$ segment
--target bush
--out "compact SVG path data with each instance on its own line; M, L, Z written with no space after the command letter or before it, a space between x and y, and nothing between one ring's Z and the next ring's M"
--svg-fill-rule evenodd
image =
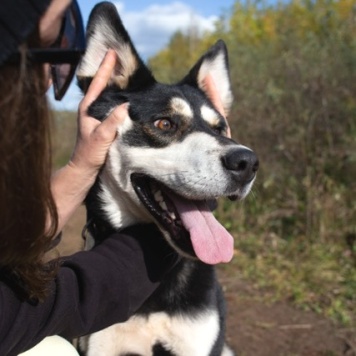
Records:
M356 253L356 110L356 0L301 0L264 8L259 2L235 3L231 15L227 14L216 24L216 31L194 39L195 46L190 46L190 53L180 61L177 41L172 41L164 51L151 59L149 63L157 76L172 81L180 79L167 58L175 58L174 68L180 67L179 73L187 71L201 53L219 37L226 41L229 51L232 83L235 96L235 103L229 118L234 138L255 150L259 156L261 165L253 192L237 211L236 204L222 200L217 215L238 238L236 244L240 256L236 266L251 278L259 280L260 285L272 284L277 295L287 297L345 321L355 310L356 292L355 277ZM184 41L189 44L189 34ZM271 275L264 273L269 268Z

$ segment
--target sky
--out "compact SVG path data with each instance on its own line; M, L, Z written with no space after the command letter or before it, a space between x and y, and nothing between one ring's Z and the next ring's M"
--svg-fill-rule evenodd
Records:
M117 8L122 20L132 39L137 50L142 58L146 60L166 46L172 34L178 30L184 31L193 25L202 31L213 29L216 20L233 6L235 0L132 0L130 1L113 1ZM48 96L53 107L58 110L76 110L81 97L81 95L75 84L75 79L62 101L58 102L53 99L52 89L49 90ZM100 1L92 0L77 0L80 6L85 26L92 8Z

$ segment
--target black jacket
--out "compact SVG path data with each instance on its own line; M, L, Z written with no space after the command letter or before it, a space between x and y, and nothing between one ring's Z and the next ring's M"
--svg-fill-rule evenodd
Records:
M162 237L153 226L144 225L128 230L124 233L118 233L105 240L91 251L79 252L70 257L64 258L57 277L51 286L51 292L44 303L33 303L20 300L12 289L5 282L0 280L0 356L6 356L16 355L31 348L47 336L58 334L66 338L72 338L94 332L118 322L124 322L131 316L157 287L161 278L176 262L176 255L167 247L166 243L161 241Z

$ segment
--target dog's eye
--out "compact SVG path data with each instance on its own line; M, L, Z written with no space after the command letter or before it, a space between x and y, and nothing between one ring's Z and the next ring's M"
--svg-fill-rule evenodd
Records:
M212 129L216 134L221 135L222 135L224 130L223 129L221 126L215 126L217 127L212 127Z
M174 126L172 122L168 119L159 119L154 122L155 127L163 131L167 131L171 130Z

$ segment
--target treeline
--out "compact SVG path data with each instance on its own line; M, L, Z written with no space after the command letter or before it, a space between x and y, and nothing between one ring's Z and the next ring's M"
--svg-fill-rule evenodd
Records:
M216 24L216 31L199 36L194 29L187 34L176 33L166 48L148 62L158 78L169 83L180 79L204 51L219 38L224 39L228 47L235 104L229 119L235 138L254 148L260 157L261 165L254 201L254 214L246 218L246 226L256 226L256 218L264 229L270 229L286 240L301 235L310 239L337 240L355 232L356 206L356 0L326 0L312 1L304 0L268 7L262 6L260 2L243 4L237 1L231 14L223 16Z

